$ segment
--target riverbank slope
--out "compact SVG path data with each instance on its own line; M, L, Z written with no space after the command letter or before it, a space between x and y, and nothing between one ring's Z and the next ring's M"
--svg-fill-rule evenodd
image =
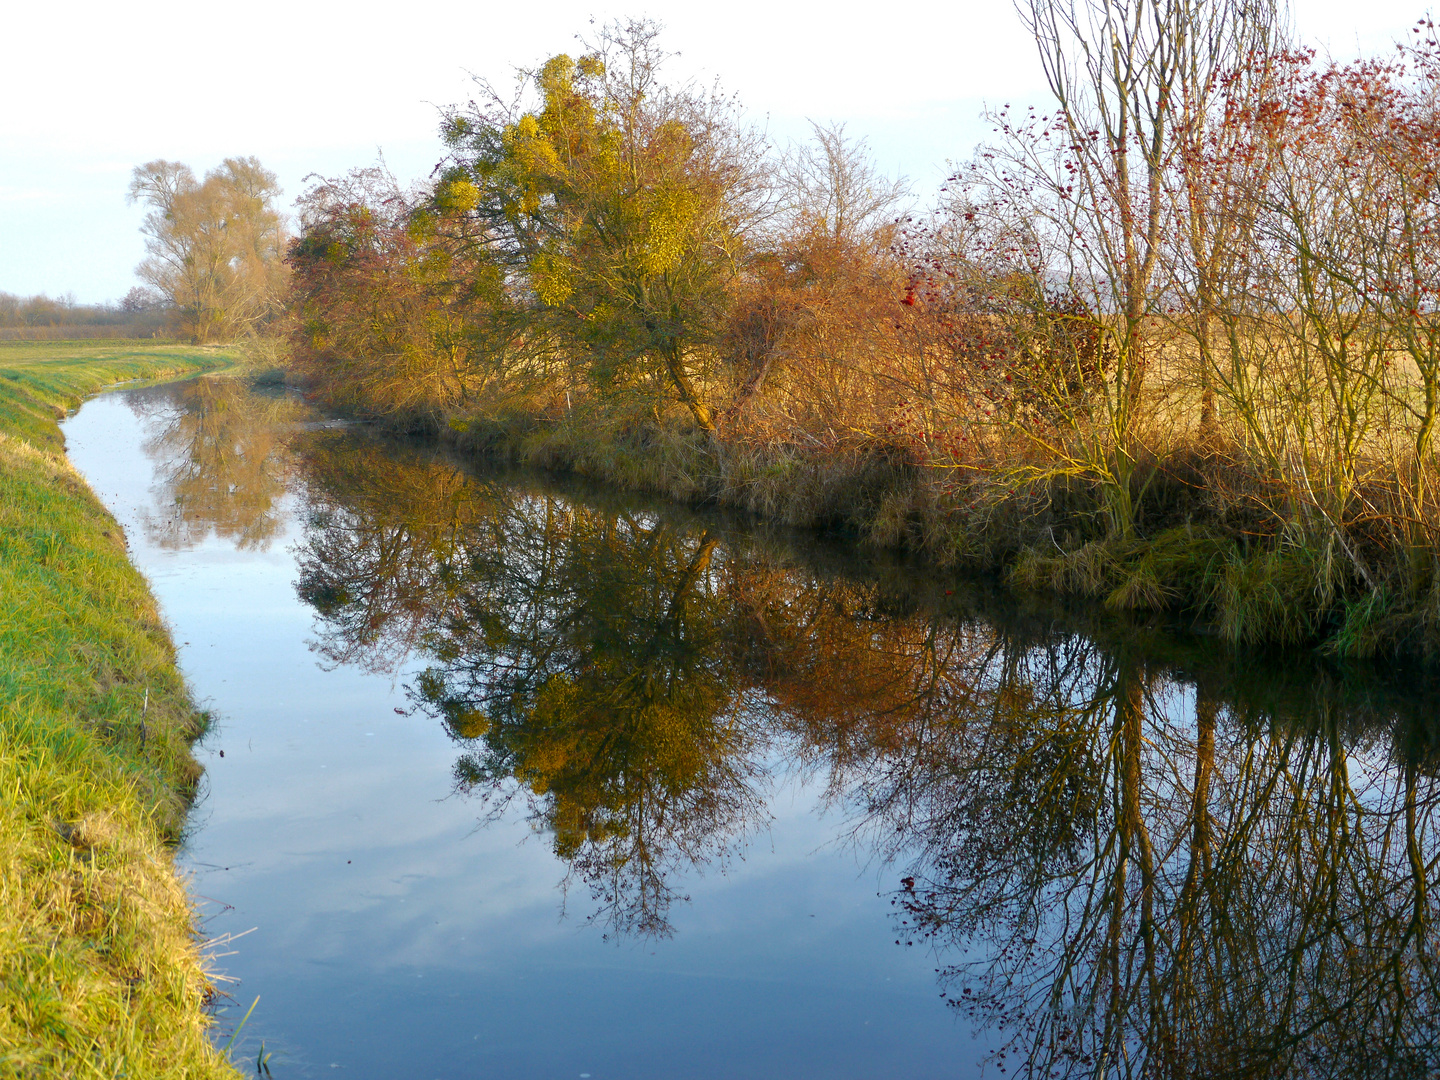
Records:
M1287 530L1252 468L1186 443L1136 469L1131 479L1135 521L1130 536L1108 528L1103 485L1064 474L1008 483L1004 469L962 465L898 435L833 432L811 444L755 438L743 427L709 436L673 406L662 415L578 401L548 408L454 409L438 418L383 410L364 400L342 400L311 383L312 398L330 409L366 418L394 432L430 437L491 462L533 467L682 501L738 508L783 525L846 532L866 547L908 550L937 565L995 577L1020 590L1098 601L1113 610L1167 612L1238 646L1314 647L1342 659L1400 658L1434 660L1440 650L1440 563L1423 543L1411 548L1382 528L1389 519L1378 513L1359 552L1371 569L1363 578L1350 566L1343 536Z
M235 1077L235 1072L210 1042L204 1005L210 990L193 930L194 914L168 849L179 836L200 771L188 748L206 724L187 694L167 632L144 578L129 562L121 529L65 458L58 420L88 395L114 382L182 375L227 366L233 357L220 350L123 342L0 344L0 1075L30 1077Z

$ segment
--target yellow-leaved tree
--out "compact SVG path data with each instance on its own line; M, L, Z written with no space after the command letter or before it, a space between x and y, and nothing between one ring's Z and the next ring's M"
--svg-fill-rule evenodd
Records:
M509 103L487 85L479 103L449 110L442 130L451 153L436 189L436 199L446 210L470 215L484 226L474 234L499 255L531 305L531 335L547 337L558 354L580 365L600 392L648 386L674 392L706 432L716 428L705 389L728 306L727 299L746 241L763 205L762 139L740 123L734 102L713 90L663 84L659 70L666 56L655 44L658 27L647 20L608 26L578 59L559 54L523 76L519 96Z
M137 277L172 303L182 331L200 344L255 332L280 312L286 285L286 268L282 259L286 244L285 219L274 204L281 193L276 176L254 157L228 158L199 181L185 164L158 159L133 168L128 198L149 208L142 226L148 256L136 269Z

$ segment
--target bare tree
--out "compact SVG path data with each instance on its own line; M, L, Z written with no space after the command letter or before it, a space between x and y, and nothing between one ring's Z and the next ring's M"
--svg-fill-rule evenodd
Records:
M1222 317L1249 288L1248 255L1253 254L1252 240L1267 155L1236 151L1251 135L1236 120L1236 105L1266 92L1289 37L1287 13L1275 0L1245 5L1226 0L1199 7L1186 63L1180 71L1178 149L1171 173L1176 212L1177 245L1175 267L1171 280L1197 348L1200 395L1199 425L1202 432L1212 436L1216 431L1215 384L1217 365L1225 370L1222 378L1234 379L1239 358L1226 347L1234 338L1223 334Z
M888 239L896 213L911 193L906 177L891 179L878 170L865 140L847 139L843 123L823 124L811 121L812 140L792 147L780 169L780 216L790 234L822 234L836 243L868 245L879 239Z
M280 191L276 176L253 157L227 159L200 182L184 163L156 160L134 169L128 195L130 201L144 203L150 208L142 224L148 257L136 268L141 281L170 299L179 313L183 329L199 343L253 330L278 310L284 279L284 220L273 204Z
M812 123L813 139L791 148L776 170L776 206L767 240L752 253L732 307L727 333L727 351L737 366L739 387L727 415L738 416L758 397L777 365L789 367L801 401L791 401L790 410L815 411L834 419L858 384L867 384L874 357L861 357L888 339L893 306L903 293L904 271L894 256L898 219L911 192L908 180L884 176L864 141L847 138L843 125Z
M1153 414L1145 405L1156 349L1153 327L1172 307L1175 286L1165 271L1178 219L1173 176L1222 76L1240 64L1255 42L1267 40L1278 18L1270 0L1253 5L1217 0L1017 0L1019 15L1034 38L1055 107L1046 114L1015 115L1008 106L993 115L1005 139L981 153L967 197L993 207L1025 240L1008 261L1037 279L1027 293L1045 308L1056 294L1068 298L1062 312L1044 312L1047 323L1070 325L1083 318L1092 324L1084 335L1106 358L1106 375L1069 426L1088 450L1059 454L1066 475L1082 475L1099 483L1114 532L1131 536L1135 517L1137 468L1145 452L1142 420ZM1048 440L1042 448L1052 455L1059 444Z

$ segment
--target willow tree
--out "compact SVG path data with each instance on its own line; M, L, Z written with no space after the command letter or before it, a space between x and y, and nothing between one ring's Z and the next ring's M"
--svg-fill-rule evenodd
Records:
M659 75L666 56L656 45L657 26L645 20L609 26L579 59L559 54L523 77L519 97L509 104L487 86L480 102L448 111L442 131L451 153L436 189L436 203L483 221L483 241L502 255L531 304L532 334L549 336L559 351L579 362L600 392L650 384L672 389L702 429L714 432L714 419L703 388L727 308L727 296L759 204L760 139L740 125L734 101L692 85L668 86Z
M147 258L136 268L137 277L173 302L185 332L201 343L252 331L278 312L284 285L284 220L274 203L281 193L276 176L253 157L229 158L199 181L184 163L156 160L134 168L127 197L150 208L140 229L146 238Z

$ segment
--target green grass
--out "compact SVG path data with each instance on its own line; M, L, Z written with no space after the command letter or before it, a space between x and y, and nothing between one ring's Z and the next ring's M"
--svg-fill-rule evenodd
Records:
M200 773L188 747L204 728L176 668L174 650L144 579L128 560L119 527L64 458L56 420L90 393L114 381L161 378L228 365L223 351L125 343L36 343L0 344L0 1077L233 1077L237 1075L210 1041L204 1003L210 991L194 929L194 914L170 854Z

